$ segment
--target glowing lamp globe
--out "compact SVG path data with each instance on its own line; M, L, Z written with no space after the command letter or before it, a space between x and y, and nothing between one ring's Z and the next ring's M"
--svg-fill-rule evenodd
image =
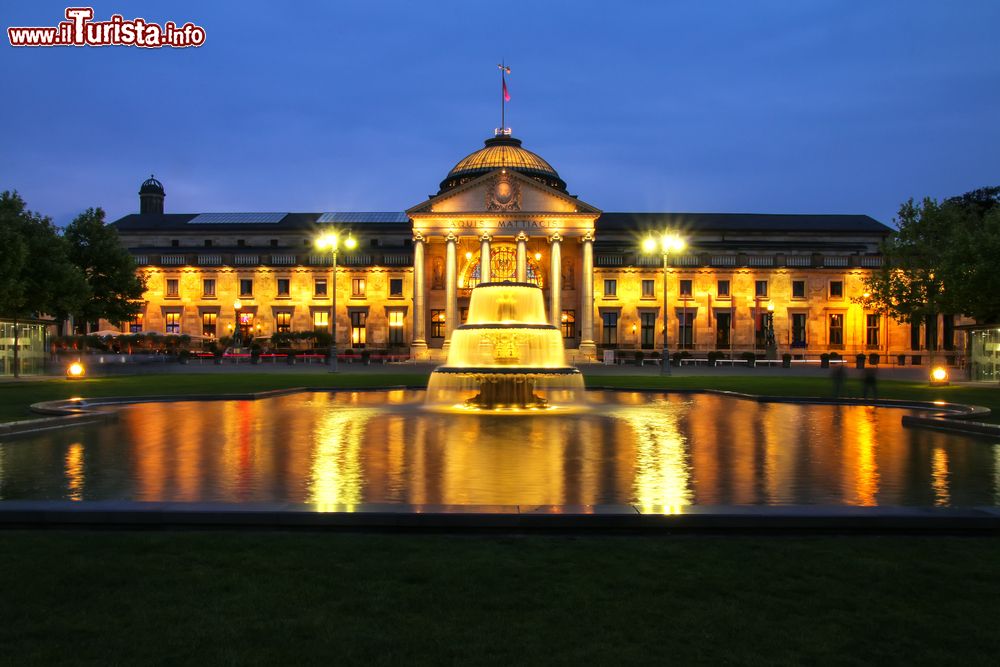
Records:
M935 367L931 373L931 386L945 386L949 384L949 375L947 370L943 367Z

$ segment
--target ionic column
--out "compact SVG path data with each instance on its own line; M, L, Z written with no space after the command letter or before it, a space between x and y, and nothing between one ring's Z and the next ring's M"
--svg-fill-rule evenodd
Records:
M480 273L480 283L486 283L490 282L491 276L490 268L491 252L490 248L491 236L487 233L483 233L480 238L481 242Z
M526 244L528 237L522 230L516 237L517 244L516 263L516 281L522 283L527 282L527 251Z
M550 275L549 279L550 287L550 323L559 328L561 321L561 291L562 287L561 266L561 242L563 237L557 232L548 238L550 245Z
M414 259L413 322L413 339L411 343L412 354L416 358L426 357L427 351L425 316L425 270L424 253L425 237L418 231L413 235Z
M593 317L594 309L593 284L594 276L593 245L594 235L592 231L587 231L581 239L583 246L583 255L581 277L582 282L581 297L581 340L579 349L581 354L585 356L596 357L596 345L593 337L594 327Z
M457 238L453 232L449 232L446 238L446 323L444 349L450 348L452 334L458 323L457 275Z

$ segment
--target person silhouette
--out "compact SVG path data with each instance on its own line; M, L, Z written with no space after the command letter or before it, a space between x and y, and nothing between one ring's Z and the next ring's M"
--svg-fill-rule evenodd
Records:
M847 374L844 363L834 363L831 373L831 375L833 386L833 398L840 398L843 392Z

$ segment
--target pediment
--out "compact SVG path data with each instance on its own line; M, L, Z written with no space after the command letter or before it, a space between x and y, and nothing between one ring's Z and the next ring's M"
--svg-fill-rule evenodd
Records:
M407 215L434 214L481 214L540 213L560 214L581 213L599 215L600 210L576 198L550 187L516 171L497 169L491 172L413 207L407 211Z

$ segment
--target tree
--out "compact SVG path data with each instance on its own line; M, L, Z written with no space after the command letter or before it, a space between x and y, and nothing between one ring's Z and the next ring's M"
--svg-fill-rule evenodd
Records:
M116 229L104 223L105 213L101 208L90 208L80 215L67 227L65 235L70 247L69 258L82 271L91 292L90 299L74 313L85 322L103 319L118 325L131 319L141 310L140 300L145 290L144 281L136 274L136 262L121 243Z
M2 192L0 196L0 242L4 250L0 264L0 274L4 283L0 290L0 314L12 318L14 325L14 376L19 375L19 333L18 320L43 315L57 315L75 310L86 301L89 291L82 273L69 261L67 244L50 219L28 210L24 202L16 192ZM13 252L8 253L8 242Z
M919 205L911 199L900 207L897 219L898 230L882 244L882 267L865 280L866 297L859 299L870 307L884 312L899 322L911 323L924 321L927 317L936 317L947 305L948 292L944 287L945 274L942 270L941 250L948 243L951 212L943 210L934 200L927 198Z
M896 221L898 230L882 244L883 266L865 280L866 297L854 299L870 307L885 312L898 322L915 323L935 321L939 314L964 314L982 322L1000 322L1000 273L997 269L997 259L1000 255L1000 187L991 187L972 191L946 200L942 204L928 198L917 204L912 199L901 206Z

